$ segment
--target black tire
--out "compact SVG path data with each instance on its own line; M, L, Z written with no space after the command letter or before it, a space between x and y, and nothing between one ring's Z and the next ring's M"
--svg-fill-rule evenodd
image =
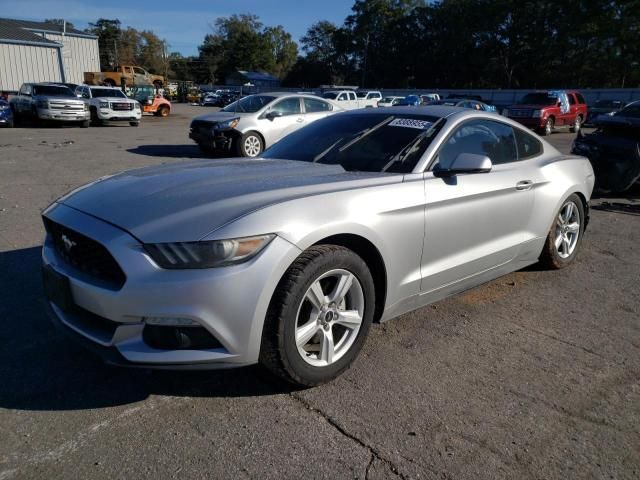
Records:
M95 126L97 126L102 125L102 121L100 120L98 116L96 107L91 106L93 107L90 107L91 123Z
M129 122L130 126L134 127L138 127L139 126L139 122L131 121L133 122Z
M545 123L545 126L538 133L542 136L546 136L551 135L554 129L555 123L553 117L549 117Z
M80 125L81 128L88 128L90 125L90 120L84 120L86 121L82 121Z
M570 131L574 133L578 133L580 130L582 126L582 117L581 115L577 115L575 120L574 123L574 124L570 129Z
M213 156L215 152L215 150L213 147L201 144L198 144L198 146L200 150L204 155L209 156Z
M159 107L155 115L161 117L165 118L169 116L170 110L167 106L163 106Z
M13 115L12 118L6 122L8 123L5 125L9 128L13 128L15 125L15 118Z
M549 269L560 269L565 267L572 263L576 257L580 248L583 238L585 223L585 217L584 206L580 197L576 194L573 194L563 201L559 211L555 214L554 219L543 248L539 261L542 266ZM563 257L556 246L556 241L558 233L561 228L560 214L564 211L565 207L568 203L572 203L576 207L579 220L579 225L578 236L574 247L570 255Z
M264 150L264 143L260 135L254 131L250 131L237 138L236 145L236 152L238 156L245 157L258 157ZM258 149L256 154L256 148Z
M373 319L375 302L375 291L372 276L365 262L352 251L341 246L331 245L319 245L310 248L301 254L289 268L279 283L270 304L264 324L260 355L260 363L273 373L288 382L299 386L310 387L330 381L349 368L364 344ZM352 344L340 358L333 363L323 366L314 366L307 362L298 351L295 338L299 310L302 306L307 290L320 276L335 269L346 270L354 275L362 289L364 302L364 311L360 327Z

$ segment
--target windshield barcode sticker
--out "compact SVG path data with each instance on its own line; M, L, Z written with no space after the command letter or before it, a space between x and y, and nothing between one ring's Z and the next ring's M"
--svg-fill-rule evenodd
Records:
M389 126L393 126L418 129L425 130L432 126L432 122L414 119L404 118L397 118L388 124Z

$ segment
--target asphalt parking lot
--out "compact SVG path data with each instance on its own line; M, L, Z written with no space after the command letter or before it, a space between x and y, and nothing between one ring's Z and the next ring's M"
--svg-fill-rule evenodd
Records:
M187 138L188 121L203 108L177 104L169 119L144 117L140 127L116 126L89 128L22 128L0 130L0 445L0 480L19 478L318 478L559 479L576 478L629 479L640 478L640 195L638 189L625 198L596 198L590 224L576 263L563 271L544 271L534 266L373 328L363 351L353 367L333 383L313 389L295 391L275 381L258 367L218 372L156 372L108 367L58 333L44 315L38 255L44 231L38 214L53 200L74 187L101 176L126 169L199 157L199 151ZM574 135L553 134L551 142L567 153Z

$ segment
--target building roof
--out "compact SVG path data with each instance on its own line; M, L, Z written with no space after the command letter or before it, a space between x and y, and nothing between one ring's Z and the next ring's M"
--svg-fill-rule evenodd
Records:
M47 22L41 22L0 18L0 41L5 41L21 43L33 43L43 45L60 46L60 43L45 38L38 32L48 32L61 34L63 31L63 26L55 23ZM98 38L74 28L67 27L65 31L66 35L79 36L84 36L92 38Z

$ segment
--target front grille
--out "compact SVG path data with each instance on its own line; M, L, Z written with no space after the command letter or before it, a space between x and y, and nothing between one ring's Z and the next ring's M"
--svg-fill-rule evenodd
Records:
M129 111L133 109L133 104L131 103L111 103L111 109L117 111Z
M512 117L518 118L531 117L532 113L532 109L510 109L509 112L509 116Z
M75 111L84 111L84 104L70 103L56 102L50 101L49 104L50 109L58 110Z
M191 124L191 128L193 132L211 132L212 128L216 124L211 122L203 120L193 120Z
M113 288L119 289L125 284L126 276L114 258L103 245L69 228L43 217L45 227L50 236L55 249L59 256L70 266L90 276L107 283Z

